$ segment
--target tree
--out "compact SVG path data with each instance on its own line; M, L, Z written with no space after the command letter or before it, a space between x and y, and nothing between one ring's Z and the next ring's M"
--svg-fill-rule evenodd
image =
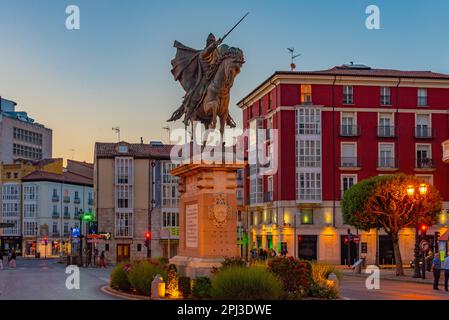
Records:
M430 226L436 223L438 216L441 212L442 208L442 201L438 191L435 187L427 185L427 190L425 194L421 195L418 188L423 182L416 177L400 174L396 175L376 176L362 181L355 185L345 192L341 205L344 223L351 225L359 229L368 231L373 228L382 228L392 238L396 267L396 276L404 275L400 250L399 245L399 231L404 228L416 228L419 223L424 223ZM407 186L414 186L416 192L411 197L407 192Z

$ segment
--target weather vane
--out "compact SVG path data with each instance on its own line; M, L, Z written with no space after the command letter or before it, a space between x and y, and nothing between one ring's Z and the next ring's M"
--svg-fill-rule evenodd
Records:
M294 60L300 56L302 55L300 54L296 54L295 56L295 48L293 47L288 48L287 49L290 53L291 57L291 61L290 68L291 66L291 71L294 71L296 68L296 63L295 65Z

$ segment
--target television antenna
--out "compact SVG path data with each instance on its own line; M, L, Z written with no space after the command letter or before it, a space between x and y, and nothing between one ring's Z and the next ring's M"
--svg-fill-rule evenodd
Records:
M300 52L299 54L295 54L295 48L293 47L288 48L286 49L290 52L291 58L291 63L290 68L291 66L291 71L294 71L296 68L296 63L295 65L294 60L300 56L301 56Z
M162 127L162 129L167 131L168 133L168 144L170 144L170 142L171 128L169 126L166 126Z
M118 136L118 142L122 141L120 139L120 127L118 126L114 127L112 127L112 129Z

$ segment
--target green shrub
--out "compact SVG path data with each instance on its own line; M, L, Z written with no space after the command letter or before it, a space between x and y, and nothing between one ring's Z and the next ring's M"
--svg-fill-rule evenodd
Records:
M181 294L183 298L187 298L191 293L191 284L190 277L181 276L178 280L178 287Z
M329 275L332 273L336 274L338 281L341 281L341 273L337 270L335 266L321 263L314 262L311 264L312 272L312 283L311 287L310 296L318 298L335 299L339 297L338 286L335 286L334 283L328 280Z
M110 286L114 289L119 290L127 292L131 290L131 285L128 278L128 274L126 270L125 269L125 264L123 263L119 263L121 264L117 264L115 268L111 271Z
M198 277L193 281L192 292L193 296L197 297L198 298L210 298L211 296L211 290L212 286L210 278L206 277Z
M212 279L212 297L217 299L240 300L273 300L281 298L282 294L282 283L275 275L269 272L263 267L229 267L217 273Z
M284 294L284 298L289 299L297 299L302 298L308 295L311 288L311 267L309 262L296 259L292 257L275 257L268 262L268 270L277 276L282 282Z
M246 261L241 257L225 257L221 267L220 269L222 270L226 268L233 267L245 267L246 265Z
M166 280L166 271L163 266L152 263L148 261L136 261L132 263L128 276L129 281L132 287L139 293L143 295L150 295L151 291L151 283L156 275L159 274Z

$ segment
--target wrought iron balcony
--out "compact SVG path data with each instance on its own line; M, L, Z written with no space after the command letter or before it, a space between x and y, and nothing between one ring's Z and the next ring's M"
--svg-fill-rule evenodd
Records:
M377 136L381 138L393 138L397 137L396 129L398 129L394 126L377 126Z
M418 169L428 169L432 170L435 169L435 165L433 159L429 158L417 158L415 162L415 168Z
M383 158L378 158L377 167L379 169L389 170L393 170L398 168L397 160L394 158L387 158L381 157Z
M426 126L416 126L414 130L414 134L415 138L420 139L430 139L435 137L435 133L434 128L433 128Z
M64 214L64 219L70 219L70 214L66 213L68 214Z
M74 199L74 203L76 204L80 204L80 198L79 197L75 197Z
M59 202L59 198L60 199L58 195L53 195L52 198L52 202Z
M91 198L89 199L88 200L88 205L93 205L93 201L94 202L92 198Z
M53 212L52 214L52 218L55 219L59 219L60 216L58 212Z
M70 196L64 196L63 198L63 202L66 203L70 203Z
M340 158L340 169L349 169L360 168L361 166L360 159L357 157L344 157Z
M264 202L269 202L273 201L273 192L271 191L267 192L265 192L264 195Z
M360 127L356 125L341 125L340 128L340 136L345 137L356 137L360 136Z

